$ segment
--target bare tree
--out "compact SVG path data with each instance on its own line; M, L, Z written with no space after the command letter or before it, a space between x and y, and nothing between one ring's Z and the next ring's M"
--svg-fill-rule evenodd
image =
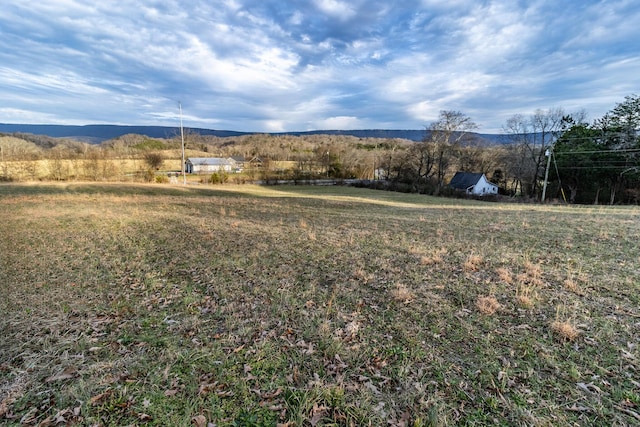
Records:
M36 162L42 149L33 143L24 139L12 136L2 136L0 139L0 174L3 180L22 179L31 175L32 179L35 174Z
M477 125L472 121L470 117L459 111L445 110L440 111L438 120L430 124L428 128L430 142L433 143L434 162L438 193L444 185L444 179L448 171L451 160L455 150L459 148L462 142L466 140L469 136L469 132L477 129Z
M73 157L73 153L65 145L58 145L48 151L47 156L50 179L58 181L68 180L71 176L70 164L69 160Z
M516 189L520 187L519 191L531 197L537 197L540 190L545 169L546 152L551 146L562 130L562 119L565 114L562 108L551 108L547 110L538 109L531 116L527 117L517 114L508 119L503 129L508 141L511 145L508 154L509 173Z
M530 123L527 118L520 114L515 114L507 120L503 128L503 133L505 134L506 150L503 158L503 162L506 166L506 173L511 181L510 190L513 194L530 194L532 190L532 184L535 178L535 169L530 160L529 152L531 133Z
M144 159L150 170L159 170L162 165L164 161L164 159L161 153L155 152L149 152L144 154Z
M410 147L407 151L407 156L411 159L411 163L417 179L423 181L429 180L434 174L436 164L437 144L430 140L425 138L425 140Z

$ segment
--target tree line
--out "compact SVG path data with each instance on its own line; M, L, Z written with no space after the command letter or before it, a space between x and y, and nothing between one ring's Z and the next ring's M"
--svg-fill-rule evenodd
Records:
M187 131L185 135L187 157L241 157L260 160L260 170L247 171L250 179L281 179L304 180L321 178L370 180L372 186L401 191L438 195L449 194L448 182L456 171L483 173L500 188L501 194L531 200L556 199L574 203L638 203L640 195L640 97L633 95L627 97L602 117L588 123L585 111L567 113L561 108L538 110L529 115L516 114L505 120L499 142L482 140L475 131L479 128L470 116L458 111L442 110L435 121L424 127L424 139L419 142L401 139L365 138L342 135L281 135L257 134L227 137L219 137ZM129 179L152 180L157 173L170 169L180 170L181 142L179 135L162 139L130 134L97 144L30 134L0 135L0 180L116 180Z
M456 171L483 173L500 187L501 194L538 201L548 198L563 200L569 203L624 203L637 204L640 199L640 97L631 94L602 117L588 124L585 110L567 114L562 108L539 109L528 116L516 113L503 124L502 145L485 145L473 131L478 128L470 117L459 111L441 111L438 119L427 127L423 141L410 146L403 153L388 157L386 178L393 183L392 187L400 190L433 194L453 191L446 187L446 178L450 178Z

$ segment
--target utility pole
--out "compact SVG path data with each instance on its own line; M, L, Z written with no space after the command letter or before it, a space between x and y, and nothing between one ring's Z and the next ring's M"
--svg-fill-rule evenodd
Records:
M551 149L547 149L545 153L547 157L547 163L545 172L545 176L543 188L542 199L542 203L544 203L546 195L546 191L547 187L549 170L550 166L551 157L552 153Z
M179 100L180 120L181 141L182 149L182 168L181 168L183 179L183 185L186 185L186 181L185 160L185 150L184 133L183 129L182 110L181 103Z

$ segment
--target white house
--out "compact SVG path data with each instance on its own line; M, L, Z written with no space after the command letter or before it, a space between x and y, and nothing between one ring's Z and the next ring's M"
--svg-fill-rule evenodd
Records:
M236 161L230 158L189 158L186 162L186 173L203 173L226 172L235 172L239 167L236 162Z
M498 186L490 182L483 173L456 172L455 176L450 180L449 186L457 190L464 190L466 194L483 196L484 195L493 195L498 194Z

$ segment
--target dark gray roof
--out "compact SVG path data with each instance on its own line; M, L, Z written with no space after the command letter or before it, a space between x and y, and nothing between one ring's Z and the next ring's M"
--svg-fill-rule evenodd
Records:
M465 190L472 186L476 185L480 179L484 174L480 173L456 172L456 173L448 185L456 189Z

